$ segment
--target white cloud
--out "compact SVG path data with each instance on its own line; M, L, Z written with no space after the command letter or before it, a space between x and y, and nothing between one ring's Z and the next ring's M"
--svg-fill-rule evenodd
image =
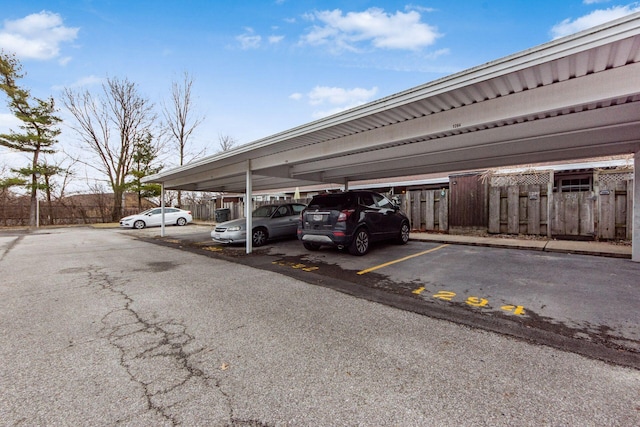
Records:
M320 45L327 45L334 51L358 51L360 44L367 42L376 48L410 50L418 50L426 46L432 45L440 35L436 28L421 22L421 14L415 10L405 13L398 11L394 14L389 14L379 8L371 8L363 12L349 12L345 14L339 9L328 11L320 11L305 15L305 19L315 22L319 21L322 25L314 25L307 34L301 38L301 44Z
M612 1L610 0L583 0L583 4L590 5L590 4L605 3Z
M61 85L56 85L51 88L54 90L62 90L66 88L70 88L70 89L83 87L101 84L104 82L104 79L93 75L89 75L91 76L86 76L81 78L70 84L65 86Z
M36 14L32 14L18 20L5 20L4 25L0 32L0 47L6 51L13 52L20 58L48 60L59 56L61 43L71 42L77 38L79 28L65 27L59 14L45 11Z
M416 5L410 4L405 6L405 10L415 10L419 12L423 12L430 13L434 12L438 9Z
M334 87L320 86L316 86L308 95L311 105L317 105L326 103L334 105L355 104L365 102L372 98L377 93L378 89L377 87L370 89L359 88L349 89Z
M254 34L254 30L251 28L246 28L244 33L238 36L236 36L236 40L240 42L241 48L244 50L252 49L256 49L260 47L262 39L263 38L259 35Z
M324 106L328 106L328 109L316 110L313 114L314 119L328 116L334 114L356 107L365 103L372 99L378 91L377 86L370 89L359 88L347 89L335 87L317 86L307 94L309 104L315 107ZM302 97L299 93L289 96L294 99L299 99Z
M578 18L572 21L571 19L566 19L552 27L551 32L553 39L555 39L575 33L604 23L613 20L617 19L635 12L640 11L640 6L634 6L629 5L625 6L616 6L606 9L602 9L596 10L587 15Z
M286 36L274 36L276 35L268 37L268 40L270 44L276 44L282 41L285 37Z
M303 94L299 93L294 93L290 95L289 98L297 101L303 98Z
M68 56L67 56L59 59L58 62L60 65L65 66L72 60L72 58Z
M15 115L8 113L0 113L0 133L8 133L10 129L12 129L17 131L19 126L23 124Z
M445 56L450 54L450 49L448 48L444 48L431 52L427 53L424 57L425 59L434 60L442 56Z

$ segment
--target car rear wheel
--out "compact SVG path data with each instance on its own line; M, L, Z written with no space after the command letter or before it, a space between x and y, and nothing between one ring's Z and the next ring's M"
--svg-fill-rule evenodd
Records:
M176 224L179 226L183 226L186 225L187 221L185 218L181 217L177 220Z
M370 243L370 237L368 232L365 228L361 228L357 230L352 242L349 248L349 252L353 255L360 256L364 255L369 251Z
M136 229L141 229L145 228L146 225L144 221L140 220L138 220L134 222L133 227Z
M254 247L258 247L261 246L265 244L268 238L268 234L266 229L262 228L257 228L253 230L252 237L252 242Z
M397 243L400 244L405 244L407 243L409 239L410 229L409 224L405 222L403 222L397 239Z
M303 246L308 250L312 251L316 251L320 249L320 245L316 243L307 242L303 242Z

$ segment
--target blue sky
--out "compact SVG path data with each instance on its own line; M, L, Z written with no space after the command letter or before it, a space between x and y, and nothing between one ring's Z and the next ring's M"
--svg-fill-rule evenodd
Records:
M182 1L0 0L0 49L17 54L27 75L20 83L36 96L58 98L65 87L98 93L106 77L126 78L138 84L139 91L159 107L163 100L168 101L172 82L187 72L194 78L195 113L206 118L192 138L194 150L206 146L210 155L218 150L218 135L227 135L244 144L329 115L526 49L639 10L640 3L610 0L521 1L517 0L419 1L351 1L274 0L228 1L186 0ZM0 102L0 133L15 125L4 102ZM58 145L70 151L76 137L65 129ZM0 168L20 156L0 148ZM62 110L60 114L65 120L70 115Z

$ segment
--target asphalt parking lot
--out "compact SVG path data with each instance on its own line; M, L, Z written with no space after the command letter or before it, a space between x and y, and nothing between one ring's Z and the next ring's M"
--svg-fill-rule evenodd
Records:
M407 245L377 244L367 256L357 257L331 248L309 253L296 239L271 242L247 256L244 246L228 246L216 244L209 238L210 226L191 225L183 228L167 227L165 237L161 238L158 229L122 231L158 243L174 246L280 273L314 284L336 289L355 296L426 315L513 336L615 363L640 368L640 294L639 289L640 265L629 260L592 256L447 244L411 240Z
M631 350L614 350L626 358L584 357L573 348L559 349L540 344L535 335L560 337L565 342L591 342L592 347L613 350L587 336L573 338L529 324L529 304L509 311L494 305L494 298L457 300L451 287L438 292L422 284L437 277L435 263L445 265L440 257L475 256L464 253L468 248L411 242L402 249L416 255L401 262L372 265L371 261L395 251L395 246L381 246L363 259L329 251L318 252L314 261L296 249L297 241L280 242L246 256L243 248L222 248L199 240L208 229L199 227L172 227L162 239L157 230L99 230L88 226L34 230L0 231L0 406L2 425L112 425L145 426L205 425L229 427L347 425L372 426L390 425L601 426L640 426L640 373ZM394 289L389 269L422 258L423 274L407 287ZM506 256L499 251L486 251L492 258ZM532 335L514 338L523 329ZM340 260L354 269L343 269Z

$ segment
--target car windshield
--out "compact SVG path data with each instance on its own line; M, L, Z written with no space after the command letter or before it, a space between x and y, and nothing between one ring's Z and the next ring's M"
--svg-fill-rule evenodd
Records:
M277 208L278 206L269 205L267 206L262 206L253 211L252 216L255 217L270 217Z
M153 211L153 207L152 209L149 209L142 212L137 215L145 215L151 213Z

